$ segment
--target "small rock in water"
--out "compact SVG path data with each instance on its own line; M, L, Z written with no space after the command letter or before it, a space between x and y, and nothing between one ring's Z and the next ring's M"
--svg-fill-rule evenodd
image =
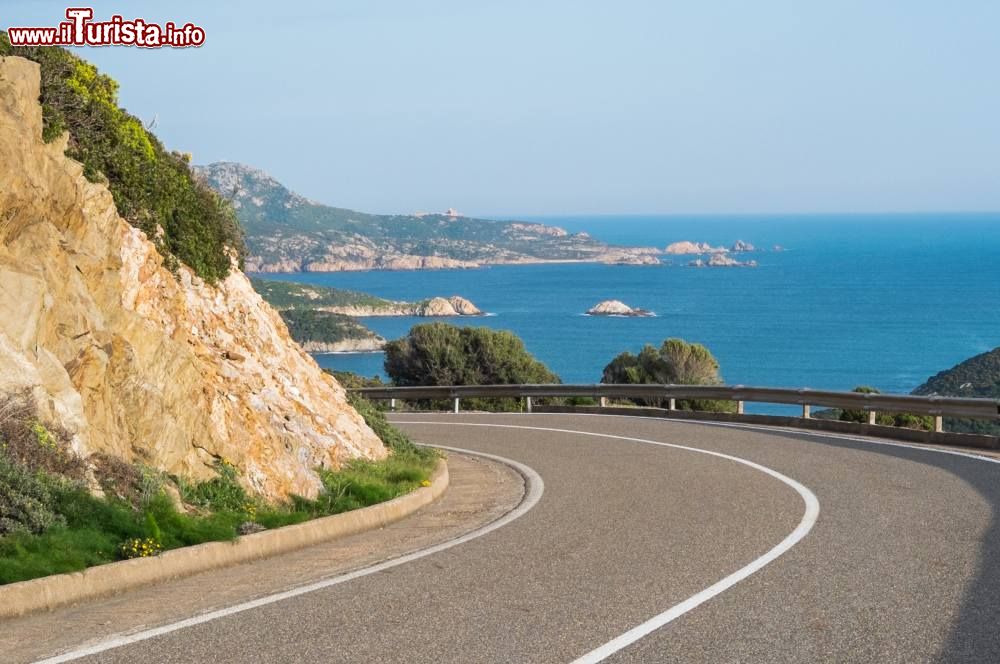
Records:
M589 315L604 316L620 316L643 317L653 316L654 314L650 311L631 307L618 300L607 300L601 302L585 312Z

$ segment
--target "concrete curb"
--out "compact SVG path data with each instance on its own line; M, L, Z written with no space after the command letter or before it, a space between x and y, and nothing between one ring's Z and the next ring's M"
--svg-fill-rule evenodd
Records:
M449 485L448 464L442 459L431 476L431 484L389 501L365 508L246 536L231 542L212 542L168 551L152 558L140 558L101 565L78 572L56 575L0 586L0 619L18 617L29 613L56 608L150 584L286 553L320 543L386 526L411 514L441 497Z

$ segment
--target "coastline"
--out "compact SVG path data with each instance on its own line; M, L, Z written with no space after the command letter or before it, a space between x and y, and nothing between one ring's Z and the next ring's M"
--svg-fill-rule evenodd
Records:
M479 262L473 265L447 266L377 267L358 264L334 270L297 270L267 269L267 265L251 267L248 260L247 274L253 275L332 274L347 272L435 272L454 270L480 270L495 266L559 265L566 264L588 264L652 268L670 266L670 262L663 262L660 257L666 255L657 249L657 253L642 254L651 257L657 262L603 260L596 258L568 259L544 259L490 260Z

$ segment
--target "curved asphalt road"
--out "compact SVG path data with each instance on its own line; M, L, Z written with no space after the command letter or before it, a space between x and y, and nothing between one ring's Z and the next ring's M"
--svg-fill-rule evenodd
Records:
M596 651L589 661L628 662L1000 662L1000 531L993 513L1000 497L1000 465L964 456L808 434L610 416L405 414L395 418L419 441L493 453L530 465L545 480L542 501L520 518L480 538L376 574L104 652L83 660L97 662L569 662ZM671 608L685 603L742 569L745 578L620 650L603 646ZM694 451L621 439L638 438L735 456L752 464ZM821 508L813 526L808 496L815 495Z

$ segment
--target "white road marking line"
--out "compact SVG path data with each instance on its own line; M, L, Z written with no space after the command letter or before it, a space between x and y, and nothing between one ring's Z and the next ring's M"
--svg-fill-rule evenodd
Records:
M597 437L648 444L714 456L747 466L777 479L795 490L803 500L806 508L802 518L796 528L776 546L754 561L705 589L575 660L571 664L594 664L638 641L654 631L664 626L755 573L792 548L808 534L818 519L820 508L819 501L811 490L795 480L761 464L728 454L687 446L633 437L556 428L498 424L397 420L393 419L393 424L414 424L502 428L541 431Z
M50 658L39 660L37 664L52 664L67 662L157 637L187 628L324 589L408 563L481 537L506 525L526 514L539 502L544 491L544 482L539 474L527 465L502 457L477 451L433 445L436 448L491 459L512 467L521 474L525 481L525 494L520 504L512 511L485 526L459 537L407 555L317 582L203 614L187 619L127 635L112 638Z
M809 437L843 440L881 446L896 447L968 458L1000 465L1000 458L991 457L971 452L934 447L924 444L901 442L863 436L785 426L728 422L680 418L666 418L651 416L616 414L584 413L519 413L515 415L540 417L549 416L574 416L637 419L660 422L675 422L725 428L734 428L769 433L791 433Z

